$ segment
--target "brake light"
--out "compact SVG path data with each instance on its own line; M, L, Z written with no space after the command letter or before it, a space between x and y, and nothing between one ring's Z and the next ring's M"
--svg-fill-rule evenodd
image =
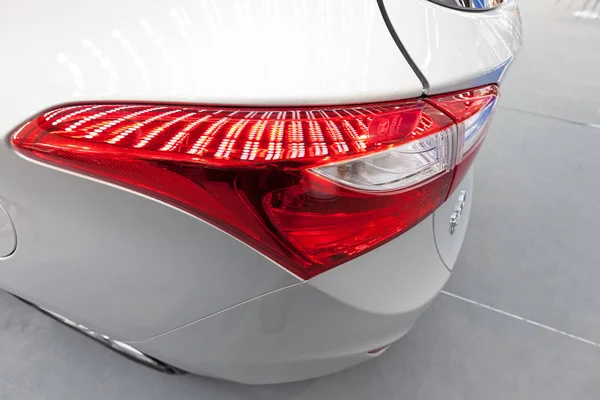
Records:
M480 144L479 120L473 120L477 138L467 143L460 122L477 116L490 102L474 103L472 96L463 101L455 95L431 99L431 104L420 100L353 106L310 108L239 108L188 106L119 104L75 105L52 110L27 123L11 137L12 145L24 155L127 187L174 205L213 224L250 245L303 279L308 279L376 247L414 226L441 205L450 191L457 157L457 138L463 148L470 146L466 156Z

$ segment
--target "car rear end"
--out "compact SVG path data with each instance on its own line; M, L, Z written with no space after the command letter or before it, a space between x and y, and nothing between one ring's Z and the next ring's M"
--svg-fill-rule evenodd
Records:
M334 372L378 355L410 329L450 276L466 231L473 189L472 162L484 140L498 95L498 83L522 42L517 6L511 0L488 12L463 12L424 1L258 3L244 0L219 2L159 1L148 4L136 0L125 5L110 1L74 9L68 0L30 9L18 4L0 14L3 30L0 48L4 54L22 55L20 62L6 64L0 81L5 93L1 100L0 131L5 139L0 147L0 285L4 289L105 339L185 371L248 383L271 383L305 379Z

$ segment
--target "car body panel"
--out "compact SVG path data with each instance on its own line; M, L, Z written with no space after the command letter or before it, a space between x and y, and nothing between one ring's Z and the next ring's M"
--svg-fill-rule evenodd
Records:
M396 240L388 243L359 258L324 273L309 281L268 294L144 342L130 344L146 353L190 372L246 383L275 383L316 377L343 369L374 357L369 351L389 345L408 332L422 312L437 295L451 275L436 253L432 227L434 216L430 216ZM457 190L473 192L472 170L467 175ZM460 245L464 237L464 230L444 239ZM442 205L442 211L434 213L435 217L445 218L446 211ZM461 224L466 228L469 210L466 210ZM452 197L446 204L454 204Z
M431 216L402 235L401 240L393 240L380 247L310 280L309 284L336 299L356 309L379 314L401 314L419 308L436 295L449 277L436 250L432 227L434 225Z
M434 214L434 231L436 246L440 256L449 270L452 270L457 260L466 233L473 201L473 184L474 168L471 166L469 173L465 175L462 185L449 195L448 199L443 205L438 208ZM450 229L450 220L453 213L460 212L459 219L452 232ZM464 203L460 200L461 193L464 193Z
M368 354L370 350L389 345L407 332L413 325L425 306L404 314L383 316L358 310L334 299L308 284L300 284L264 296L185 327L145 342L131 344L136 348L192 373L252 384L278 383L311 378L338 371L374 357ZM440 273L448 274L444 267Z
M303 0L292 2L241 0L207 1L180 0L88 2L85 7L66 0L31 5L16 3L0 11L0 53L20 61L4 63L0 83L4 94L0 99L0 201L16 234L16 251L0 259L0 287L48 310L189 371L249 383L269 383L302 379L335 371L373 357L368 351L387 345L404 335L446 282L464 236L469 209L464 213L455 235L437 233L456 201L452 196L437 212L389 243L305 282L247 245L202 220L169 205L133 191L16 155L9 142L10 133L30 118L56 106L76 102L122 101L267 106L365 103L419 97L425 88L389 33L376 1L333 0L326 2ZM483 22L422 0L398 1L395 7L385 0L394 28L428 81L431 94L498 81L520 43L520 21L512 3L482 14ZM440 37L455 28L474 39L480 30L484 38L474 45L472 39L460 43ZM471 193L472 178L469 174L463 183ZM426 35L413 34L418 29L426 29ZM3 236L3 249L12 244Z
M3 288L36 304L119 340L142 340L257 296L300 282L297 278L253 249L211 225L178 209L134 192L25 159L3 146L0 152L3 167L19 173L3 175L1 202L6 209L11 209L11 216L18 233L18 249L0 264L0 281Z
M9 96L0 97L0 148L0 203L10 211L19 235L19 247L11 259L3 261L0 270L0 286L46 308L120 340L142 340L252 298L298 282L297 278L238 240L188 214L125 189L32 162L16 155L9 147L7 135L24 120L52 106L77 101L110 101L179 102L264 105L285 104L322 104L367 102L419 96L423 87L389 35L376 3L337 0L317 5L309 1L288 2L222 1L161 0L150 3L139 0L125 3L115 1L91 2L82 7L63 0L51 3L41 2L35 6L16 3L0 12L0 54L19 56L19 62L4 63L0 86Z
M417 284L408 290L399 277L403 271L417 267L410 258L404 264L401 260L407 251L401 243L416 243L408 240L389 243L369 253L378 260L378 264L362 265L363 275L370 276L369 270L379 268L392 273L390 278L378 273L371 281L380 285L363 285L353 278L348 281L342 271L354 268L350 262L327 272L323 276L332 274L334 280L321 283L333 296L312 284L316 279L260 297L213 316L144 342L131 345L166 362L188 371L245 383L271 383L310 378L333 372L371 358L368 351L390 344L408 331L427 304L434 298L450 275L435 252L426 247L433 246L432 221L430 217L407 233L414 239L423 239L423 250L432 258L437 258L436 262L422 268L419 274L424 285ZM399 313L390 312L384 314L357 308L357 304L372 308L377 292L387 293L387 300L398 306ZM380 262L391 257L398 263ZM344 301L356 297L351 304Z
M124 1L112 0L87 2L85 7L68 0L57 0L52 2L37 1L35 6L19 2L3 7L0 16L0 54L16 61L3 63L0 86L4 92L12 95L0 98L1 109L0 132L7 132L26 118L51 106L71 102L141 100L147 102L185 102L209 104L262 105L296 105L360 103L415 97L422 93L423 87L389 34L375 1L335 0L316 3L309 0L287 1L223 0L216 2L206 0L158 0L150 2L140 0Z
M15 230L11 219L9 215L0 204L0 258L6 257L12 254L16 247L17 239Z
M411 58L428 82L428 94L437 94L499 82L510 63L522 45L523 40L521 19L518 7L514 0L510 0L493 10L481 12L469 12L456 10L423 0L383 0L388 15L399 38Z

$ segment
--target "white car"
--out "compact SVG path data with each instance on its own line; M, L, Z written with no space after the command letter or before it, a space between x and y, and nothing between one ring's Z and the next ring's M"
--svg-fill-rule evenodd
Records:
M163 371L192 373L252 384L294 381L325 375L377 357L409 330L447 282L465 236L473 191L473 161L482 144L498 97L500 80L522 44L522 27L514 0L264 0L112 0L81 2L57 0L7 3L0 6L0 91L0 274L0 287L124 354Z

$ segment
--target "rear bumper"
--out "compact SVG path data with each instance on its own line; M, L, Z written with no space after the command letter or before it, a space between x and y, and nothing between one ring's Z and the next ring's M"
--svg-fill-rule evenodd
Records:
M383 315L360 310L333 298L308 284L299 284L245 303L171 332L143 342L131 344L135 348L176 367L192 373L252 384L278 383L312 378L335 372L375 357L367 353L374 349L391 344L407 332L434 296L427 296L426 302L415 308L399 314ZM439 272L443 281L449 274L442 267Z
M176 367L193 373L251 384L277 383L311 378L335 372L375 357L384 351L373 355L368 352L392 344L410 330L418 318L442 289L450 275L449 268L442 261L436 248L436 240L454 240L457 253L465 233L464 229L446 237L434 236L434 215L430 217L397 239L367 254L308 281L269 293L142 342L128 343L139 350ZM448 220L446 214L451 208L445 204L436 213L437 224ZM457 191L464 190L470 193L472 188L472 171ZM461 219L461 224L467 225L468 211ZM455 203L453 194L447 203Z

